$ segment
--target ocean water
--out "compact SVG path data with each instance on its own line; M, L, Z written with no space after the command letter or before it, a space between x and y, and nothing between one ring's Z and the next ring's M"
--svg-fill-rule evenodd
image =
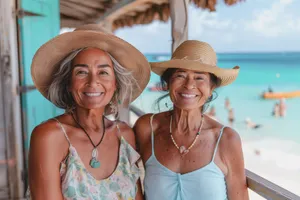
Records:
M269 152L278 152L272 159L280 159L281 166L286 164L285 168L291 168L291 162L284 162L284 159L293 158L293 163L300 171L300 98L286 99L287 111L286 117L282 118L276 118L271 115L274 105L279 100L265 100L259 96L271 86L274 92L300 90L300 52L290 53L229 53L218 54L218 66L224 68L231 68L237 65L240 66L240 72L238 78L233 84L217 89L218 97L211 103L216 109L216 115L218 120L222 123L228 125L228 112L224 107L225 98L228 97L234 110L236 121L232 127L241 135L243 141L251 141L255 143L258 149L264 149ZM159 92L153 92L146 88L142 94L133 104L147 113L157 113L159 111L155 105L155 100L165 93ZM161 61L168 60L170 55L156 54L158 55L146 55L149 61ZM258 129L248 129L245 123L245 118L250 118L255 123L263 125ZM154 86L159 80L159 76L152 74L148 87ZM165 102L161 104L161 111L170 109L171 104L167 103L168 107L165 106Z

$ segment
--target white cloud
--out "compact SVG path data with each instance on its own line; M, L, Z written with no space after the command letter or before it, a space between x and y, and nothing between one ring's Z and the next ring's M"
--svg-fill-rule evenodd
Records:
M145 31L149 34L157 34L162 30L160 29L164 28L164 24L162 22L158 21L155 21L150 24L146 26L145 27Z
M191 37L198 36L204 32L205 31L216 31L231 30L236 28L236 25L231 21L233 20L225 19L221 19L218 14L219 13L213 12L209 12L204 10L196 9L192 7L189 11L189 21Z
M219 52L258 51L299 51L300 20L300 16L297 9L300 5L299 0L274 0L270 1L256 0L249 0L242 4L228 8L224 6L217 8L218 12L211 13L191 6L189 8L189 39L194 39L204 41L209 43ZM169 52L171 48L171 27L170 21L167 23L155 22L148 25L138 26L118 30L116 34L131 43L143 52L153 52L157 53L164 52Z
M295 18L292 14L288 13L287 9L293 2L293 0L279 0L272 4L270 8L260 11L255 11L254 14L254 19L246 23L245 26L246 30L253 31L267 37L278 37L279 35L286 34L296 31L300 31L300 18Z
M201 10L197 8L191 7L189 11L189 38L204 41L210 44L218 50L220 50L219 46L220 47L228 46L232 45L235 41L236 35L236 31L239 27L239 23L237 21L233 22L233 20L220 15L218 12L209 12L205 10Z
M170 21L166 22L155 21L150 24L146 25L137 25L133 27L129 28L120 29L115 32L116 35L124 39L133 45L137 48L144 53L148 53L152 52L159 53L164 53L170 51L171 47L171 32Z

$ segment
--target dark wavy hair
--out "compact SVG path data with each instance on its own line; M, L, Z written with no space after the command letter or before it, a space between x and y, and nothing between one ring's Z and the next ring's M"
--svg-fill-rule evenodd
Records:
M169 83L170 79L174 73L175 73L178 68L169 68L161 75L160 79L159 88L163 91L168 93L160 97L156 100L156 104L158 108L159 112L160 111L160 107L159 105L162 100L168 97L169 97ZM218 97L218 95L216 91L214 90L212 95L210 96L202 107L201 110L203 114L207 109L210 103ZM209 73L210 77L211 86L213 86L216 88L218 88L221 84L221 80L218 78L213 74Z

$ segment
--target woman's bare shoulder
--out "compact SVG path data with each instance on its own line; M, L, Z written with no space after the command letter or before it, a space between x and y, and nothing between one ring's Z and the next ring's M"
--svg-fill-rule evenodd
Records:
M31 146L36 145L40 146L41 145L52 145L58 147L58 145L63 144L64 146L67 145L67 141L62 128L60 124L55 120L54 119L50 119L36 126L32 132L31 136L31 140L30 144Z
M31 137L41 138L42 139L50 139L53 137L57 137L60 132L63 133L61 128L58 122L53 119L51 119L42 123L35 127L33 131L32 130L32 135Z
M222 142L229 146L233 147L231 148L236 148L236 147L241 145L241 140L240 136L233 128L229 127L224 127L222 137Z
M30 144L30 162L34 162L34 160L39 160L39 162L46 162L50 161L57 164L61 162L65 157L68 151L69 144L58 122L54 120L49 120L42 123L34 128L31 135Z
M238 160L238 158L241 158L242 160L242 143L240 135L233 129L230 127L225 127L223 130L222 138L221 138L219 146L220 146L220 151L223 157L227 160Z
M150 126L150 119L153 114L154 113L148 113L150 114L146 114L138 118L136 122L135 123L134 127L138 127L143 126L141 127Z
M151 126L150 122L151 116L154 114L147 114L138 118L138 119L135 123L133 127L133 129L138 138L143 138L147 137L151 135Z
M137 120L134 126L134 130L136 134L142 137L150 137L151 133L156 131L159 126L164 122L169 112L162 112L164 113L152 114L153 113L144 115ZM152 118L152 124L151 121L151 116Z

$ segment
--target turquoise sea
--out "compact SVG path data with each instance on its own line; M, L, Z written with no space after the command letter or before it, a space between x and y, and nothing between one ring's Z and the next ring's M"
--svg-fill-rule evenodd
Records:
M300 144L300 98L286 99L287 111L286 117L282 118L275 118L271 115L274 105L278 100L265 100L260 97L261 93L267 90L270 85L275 92L300 90L300 52L289 53L222 53L218 54L218 66L224 68L231 68L237 65L240 66L240 72L238 78L234 83L226 87L217 89L218 98L212 102L216 109L217 117L222 123L227 124L228 113L224 106L224 102L226 97L230 98L231 105L234 110L236 121L233 126L244 139L253 140L268 138L279 140L292 141ZM159 92L152 92L147 88L143 93L133 104L137 106L146 112L158 112L154 105L155 100L165 93ZM169 59L171 55L163 54L147 54L148 61L161 61ZM245 118L250 118L254 123L263 124L261 128L254 130L246 128ZM159 82L159 76L152 74L148 87L152 86ZM166 108L163 102L160 109L165 110L170 108Z

